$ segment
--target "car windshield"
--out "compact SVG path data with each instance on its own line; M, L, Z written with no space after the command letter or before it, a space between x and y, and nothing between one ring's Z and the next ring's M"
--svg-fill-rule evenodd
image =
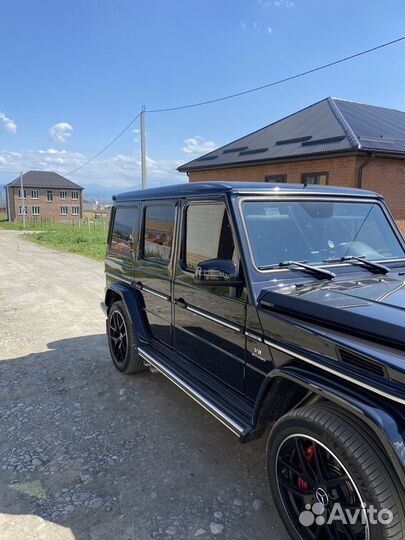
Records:
M404 258L404 250L379 204L367 202L297 201L248 201L242 203L243 213L255 265L260 268L276 265L286 261L304 261L310 264L321 264L330 259L340 259L346 257L363 257L370 261Z

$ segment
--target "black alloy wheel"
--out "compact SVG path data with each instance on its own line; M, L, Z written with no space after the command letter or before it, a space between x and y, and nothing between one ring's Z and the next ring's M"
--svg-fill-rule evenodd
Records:
M296 434L287 437L280 446L277 458L277 482L284 507L295 527L300 531L302 538L310 540L317 540L323 538L331 540L367 540L370 536L370 529L366 513L362 509L365 504L356 485L346 469L334 454L319 441L306 435ZM355 524L338 521L333 521L328 525L329 519L337 502L343 510L347 509L353 512L359 510Z
M127 356L128 350L128 337L124 319L120 311L116 310L117 311L112 312L109 322L110 331L109 334L110 346L113 356L114 362L120 365L124 363Z
M142 371L146 369L142 359L137 352L138 342L134 327L125 305L122 301L117 301L111 305L108 311L107 330L108 342L111 358L116 368L122 373L129 374Z
M268 439L267 450L267 465L270 487L279 513L293 540L405 540L405 491L383 448L373 436L371 430L358 418L329 402L324 401L317 404L292 410L280 418L273 426Z

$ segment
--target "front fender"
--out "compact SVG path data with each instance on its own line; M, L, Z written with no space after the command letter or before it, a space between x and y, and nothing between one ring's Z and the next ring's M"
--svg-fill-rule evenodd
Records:
M139 340L144 343L149 343L151 336L147 319L145 313L145 306L142 294L138 291L128 285L121 283L113 283L106 288L105 299L105 303L108 309L118 296L123 302L131 318L135 330Z
M283 379L300 386L328 401L337 404L343 410L350 414L352 419L356 420L360 428L366 427L367 433L382 447L403 484L405 484L405 420L404 413L397 410L393 404L377 397L359 393L359 389L347 385L343 386L340 382L325 377L315 372L309 372L295 366L287 366L270 372L263 383L253 416L253 422L256 426L264 403L272 400L272 387L277 380Z

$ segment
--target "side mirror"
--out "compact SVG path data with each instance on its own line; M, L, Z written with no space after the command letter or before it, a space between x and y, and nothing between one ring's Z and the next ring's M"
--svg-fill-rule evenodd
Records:
M243 287L243 281L239 279L239 278L236 266L233 261L224 259L213 259L199 262L195 269L194 278L195 282L209 286L224 286Z

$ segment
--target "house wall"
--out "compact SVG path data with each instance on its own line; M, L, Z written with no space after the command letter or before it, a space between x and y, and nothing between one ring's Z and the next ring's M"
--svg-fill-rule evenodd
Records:
M72 189L38 188L24 188L26 192L26 198L23 203L27 208L27 219L31 221L35 220L40 221L46 219L57 222L64 223L72 223L72 221L77 221L83 217L83 190ZM19 214L19 206L23 206L22 201L18 196L19 186L9 187L10 203L10 211L11 221L22 221L23 216ZM35 217L31 211L33 206L40 206L40 215ZM39 199L32 199L32 190L39 190ZM61 209L62 205L68 207L68 215L61 215ZM47 192L52 190L53 196L53 202L47 201ZM79 200L72 199L72 191L79 191ZM79 215L72 215L72 207L79 207ZM66 199L60 199L60 191L66 191L67 195Z
M363 176L362 187L365 189L378 192L384 197L403 235L405 236L405 160L395 160L391 159L375 158L367 164L363 171Z
M303 173L324 172L329 172L329 183L347 187L355 187L354 178L357 177L357 163L356 156L340 157L321 159L259 165L193 172L189 173L190 182L197 181L253 181L264 181L266 176L271 175L286 174L288 183L301 183L301 176Z
M189 172L189 182L204 181L264 181L267 175L287 174L287 183L301 183L301 177L302 173L328 172L328 184L346 187L358 187L358 180L359 168L366 158L355 156L343 156L338 157L259 165L212 170ZM405 236L405 160L374 158L363 170L363 176L362 187L368 190L375 191L384 196L401 231Z

